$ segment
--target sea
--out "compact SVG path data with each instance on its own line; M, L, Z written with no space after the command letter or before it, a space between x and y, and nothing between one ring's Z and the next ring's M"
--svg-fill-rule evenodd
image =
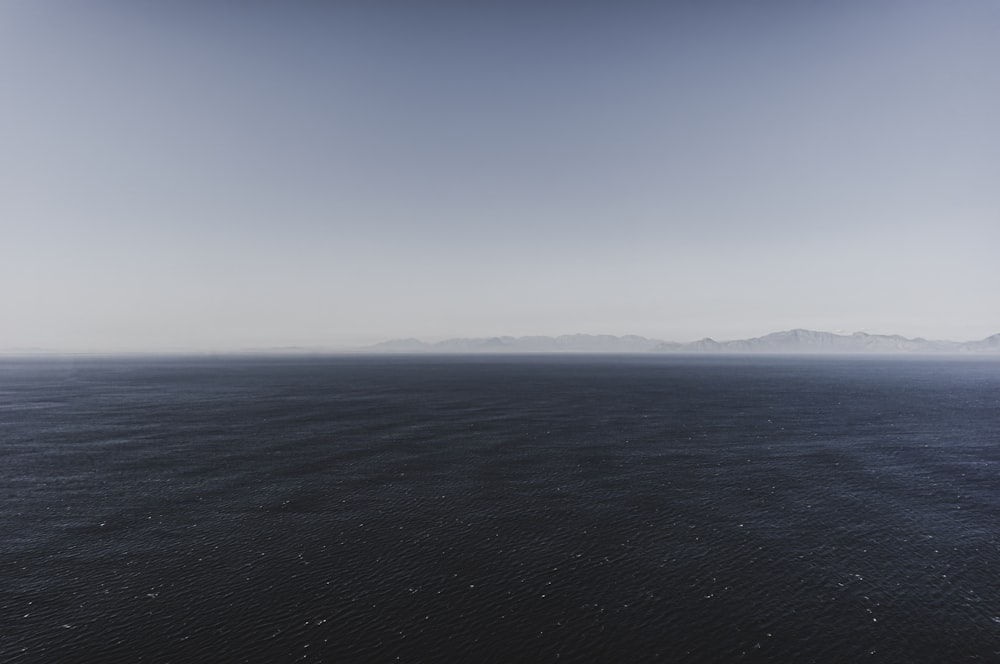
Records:
M500 356L171 357L7 359L0 361L0 663L242 662L1000 662L1000 358L882 356L554 355Z

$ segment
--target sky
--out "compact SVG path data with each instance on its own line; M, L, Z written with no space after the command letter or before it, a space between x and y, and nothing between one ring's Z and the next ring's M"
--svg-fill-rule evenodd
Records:
M603 2L168 2L0 0L0 350L39 348L73 352L222 351L289 346L334 349L410 336L428 340L499 335L632 334L677 341L744 338L792 328L973 340L1000 332L1000 5L992 0Z

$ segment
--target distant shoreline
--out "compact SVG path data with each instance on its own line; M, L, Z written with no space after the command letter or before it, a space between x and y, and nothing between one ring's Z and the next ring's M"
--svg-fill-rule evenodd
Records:
M389 340L361 349L373 353L436 353L459 354L546 353L646 353L669 354L673 353L780 354L964 354L1000 353L1000 333L979 340L963 342L871 334L860 332L848 335L801 329L795 329L747 339L720 341L708 338L692 342L672 342L632 335L620 336L575 334L555 337L543 336L473 338L459 338L430 343L414 339Z
M110 351L65 351L36 348L0 349L0 359L61 359L191 357L288 357L386 355L531 355L550 354L691 355L937 355L974 356L1000 354L1000 333L979 340L962 342L863 333L845 334L795 329L752 338L723 341L706 338L691 342L675 342L633 335L622 336L578 334L555 336L511 336L449 339L437 342L427 342L412 338L391 340L360 347L325 347L289 346L234 349L186 350L178 349Z

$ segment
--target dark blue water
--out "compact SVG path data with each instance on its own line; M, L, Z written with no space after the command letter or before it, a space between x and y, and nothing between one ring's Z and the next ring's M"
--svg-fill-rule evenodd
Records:
M823 662L1000 661L1000 360L542 356L528 357L3 361L0 377L0 662L690 661Z

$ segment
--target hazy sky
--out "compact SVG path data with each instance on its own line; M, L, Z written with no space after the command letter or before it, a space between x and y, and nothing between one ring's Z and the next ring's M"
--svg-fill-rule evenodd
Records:
M343 346L394 338L583 333L635 334L677 340L755 336L794 327L974 340L1000 331L1000 3L990 0L647 2L117 2L1 0L0 25L0 348L43 347L65 350L219 350L278 345Z

